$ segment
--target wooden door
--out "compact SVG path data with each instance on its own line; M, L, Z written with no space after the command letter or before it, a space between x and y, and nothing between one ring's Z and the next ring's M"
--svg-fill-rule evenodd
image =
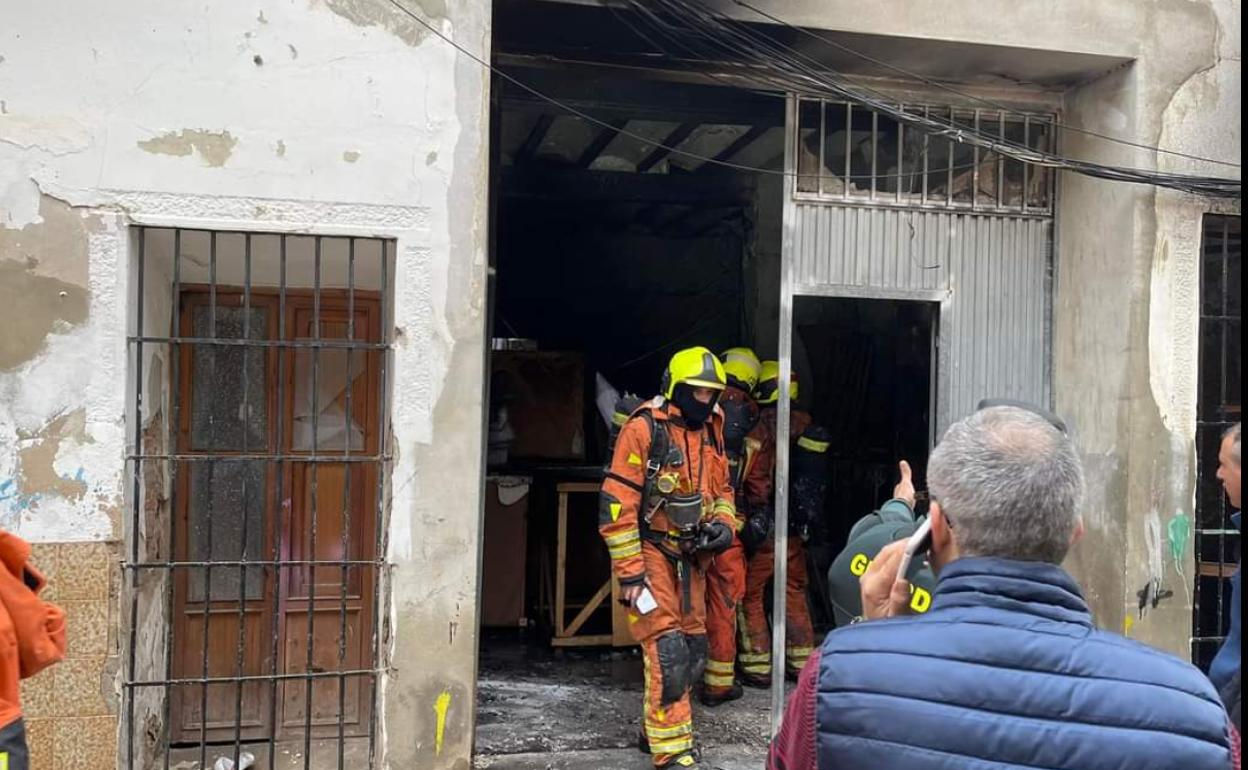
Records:
M270 348L206 343L181 345L179 361L178 454L175 491L174 560L217 564L174 569L174 639L170 652L174 679L225 679L263 676L273 670L272 640L275 603L274 571L257 566L242 567L239 562L272 560L275 465L253 457L273 452L276 445L275 355ZM178 686L170 691L173 742L224 741L262 737L269 733L272 689L259 679ZM181 337L263 341L272 338L277 328L276 304L266 297L252 297L248 312L239 293L218 291L214 309L206 293L190 291L182 299Z
M180 358L179 450L175 560L215 564L177 569L174 584L173 678L223 678L237 681L177 686L170 692L174 743L211 742L301 736L309 724L314 736L337 736L341 714L343 736L365 735L370 710L368 677L336 675L371 668L375 573L371 563L376 557L377 463L365 459L379 453L380 351L337 347L289 348L187 343ZM310 293L288 292L284 304L275 295L252 291L248 316L237 293L217 288L215 312L206 293L191 290L184 294L181 333L183 337L276 340L314 341L318 316L321 339L380 342L380 304L376 295L323 292L317 308ZM243 560L270 562L260 566L241 568ZM336 562L313 567L311 560Z
M295 351L291 368L287 450L294 458L288 467L291 510L284 537L290 561L370 561L376 557L377 464L358 460L379 452L378 409L380 354L374 351L330 347ZM337 736L340 713L344 735L365 735L369 714L368 677L323 675L369 669L371 663L374 569L366 564L331 565L288 569L281 602L285 672L289 675L315 674L316 680L286 679L281 704L281 731L302 733L309 724L314 736ZM322 298L318 311L309 297L293 301L287 326L299 341L315 340L318 315L320 340L380 340L379 305L356 298L353 324L344 298Z

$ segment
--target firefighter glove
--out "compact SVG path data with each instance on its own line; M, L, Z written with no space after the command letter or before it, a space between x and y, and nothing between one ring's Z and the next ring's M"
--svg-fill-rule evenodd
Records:
M731 546L733 539L732 529L722 522L716 521L702 525L698 545L698 550L714 553L723 552Z
M769 511L760 511L750 516L741 532L741 539L746 548L753 550L758 548L770 537L772 530L772 521Z

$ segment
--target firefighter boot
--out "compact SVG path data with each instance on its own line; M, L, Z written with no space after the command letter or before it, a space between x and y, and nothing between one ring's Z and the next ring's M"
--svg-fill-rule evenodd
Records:
M676 757L661 766L662 770L708 770L707 765L701 763L694 753L690 752Z
M714 708L729 702L741 699L744 695L744 688L739 684L734 682L727 690L708 691L705 687L698 693L698 698L702 705L710 708Z

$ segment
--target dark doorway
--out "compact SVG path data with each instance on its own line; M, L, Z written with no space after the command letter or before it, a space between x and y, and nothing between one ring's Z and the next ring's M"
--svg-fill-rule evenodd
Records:
M482 577L482 620L476 751L494 766L644 767L650 760L636 750L643 670L624 612L617 612L607 550L597 531L597 506L608 433L601 406L614 407L612 392L653 397L670 355L695 344L718 351L753 342L760 286L778 284L785 105L784 95L743 91L658 54L610 9L503 0L495 6L495 63L515 78L575 109L573 113L503 79L496 80L492 118L492 305L488 449ZM731 755L758 767L767 747L766 692L751 691L747 707L698 720L699 740L717 762Z
M808 549L818 569L811 573L822 575L846 543L846 535L856 521L888 500L898 476L897 461L906 458L914 469L916 486L923 490L928 456L932 443L932 421L938 315L937 303L898 300L798 297L794 308L794 367L801 389L796 407L810 412L815 422L827 428L831 436L831 478L821 538ZM817 625L830 628L832 615L821 594L822 581L812 581L812 605Z

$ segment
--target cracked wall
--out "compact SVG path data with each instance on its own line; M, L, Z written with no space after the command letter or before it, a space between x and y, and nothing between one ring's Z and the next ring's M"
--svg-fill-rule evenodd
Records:
M389 766L447 770L469 766L474 709L485 282L487 76L384 0L317 0L306 2L120 4L84 25L68 25L82 10L69 0L23 5L0 40L0 325L19 332L0 341L0 524L53 548L117 543L130 523L124 460L131 434L126 341L133 281L131 223L378 236L396 239L392 414L394 465L389 491L390 589L385 627L391 669L383 679L382 732ZM1055 321L1055 391L1059 408L1072 417L1090 473L1089 539L1071 559L1101 623L1182 653L1191 610L1179 586L1191 567L1190 544L1176 556L1168 541L1192 501L1195 338L1191 278L1203 201L1068 176L1062 180ZM1080 125L1216 155L1239 150L1239 3L1062 0L1056 6L1024 5L1005 18L989 0L928 4L823 0L764 5L799 23L864 32L1129 57L1136 62L1068 94L1065 118ZM489 2L419 1L410 7L479 56L489 55ZM1153 157L1073 136L1064 149L1100 161L1149 166ZM1135 594L1154 580L1173 594L1140 618ZM138 538L160 518L160 505L144 506ZM143 656L160 664L150 635ZM161 413L146 404L142 426Z
M145 474L134 502L124 460L139 429L148 448L164 438L164 357L145 345L145 400L136 416L129 386L134 356L125 339L134 321L137 246L131 224L393 238L397 255L393 273L395 346L389 373L394 483L388 522L393 581L407 592L386 603L390 674L383 676L380 733L388 767L461 768L470 750L475 666L475 591L484 320L487 74L384 0L262 1L253 5L178 0L155 7L126 2L84 25L66 24L82 12L70 0L53 0L10 13L0 40L0 325L6 332L0 343L0 524L52 550L97 544L124 552L134 538L149 557L164 554L168 481L160 474ZM464 46L488 58L490 3L422 1L409 6ZM143 581L138 651L144 673L161 671L163 614L160 581ZM138 733L158 736L159 700L140 701ZM463 631L441 645L427 643L426 623L456 622ZM455 536L431 548L435 522L454 522ZM439 719L423 700L425 692L450 693ZM109 610L120 615L129 602L113 598ZM116 695L116 666L105 687ZM149 305L148 320L169 310ZM101 723L115 734L116 717Z
M1084 585L1100 625L1189 658L1194 576L1197 376L1201 218L1208 211L1239 212L1239 204L1205 200L1175 192L1065 176L1060 195L1055 350L1055 392L1060 410L1073 417L1088 470L1088 535L1071 556L1071 566ZM1130 132L1173 151L1240 162L1239 3L1228 0L1209 2L1165 2L1142 8L1139 60L1067 96L1066 119L1078 126L1112 134ZM1238 169L1109 145L1087 136L1069 135L1066 153L1114 163L1179 172L1238 176Z

